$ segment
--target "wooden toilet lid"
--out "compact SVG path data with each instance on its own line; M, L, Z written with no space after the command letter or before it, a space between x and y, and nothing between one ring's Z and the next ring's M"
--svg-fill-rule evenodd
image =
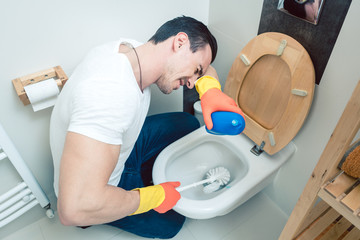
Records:
M245 115L246 125L244 133L258 145L265 143L263 150L269 154L272 155L279 151L289 143L297 134L304 122L308 113L313 99L315 84L315 71L310 56L301 44L291 37L280 33L270 32L259 35L250 41L243 49L235 60L231 68L224 88L224 92L235 100Z

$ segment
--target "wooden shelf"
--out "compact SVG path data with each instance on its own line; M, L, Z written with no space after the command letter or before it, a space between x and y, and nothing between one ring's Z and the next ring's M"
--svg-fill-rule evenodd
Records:
M313 240L325 240L338 239L345 240L360 240L360 179L356 179L349 176L339 170L338 166L344 156L355 136L358 132L360 127L360 82L359 80L327 144L304 189L285 226L279 238L281 240L300 239ZM317 202L320 198L320 203Z
M319 212L318 209L319 208L317 205L313 208L320 213L318 217L305 228L295 239L298 240L308 240L312 239L317 240L328 240L332 239L353 240L359 240L360 236L360 230L353 225L353 224L340 214L333 208L328 205L323 211ZM317 204L320 205L327 203Z
M299 240L307 240L311 239L318 240L329 240L333 239L350 240L359 240L360 236L360 230L357 228L350 222L335 210L329 206L326 210L300 234L294 239Z
M330 206L340 213L347 219L353 223L356 227L360 229L360 184L360 179L353 178L342 172L341 171L333 181L329 181L322 186L318 192L318 196L326 202Z
M313 215L305 225L305 227L300 232L295 239L298 240L311 240L309 239L320 240L338 239L347 240L360 240L360 217L359 213L360 209L360 191L359 193L360 185L360 179L356 179L347 175L344 171L339 171L332 180L327 181L319 190L318 195L322 200L322 201L314 206L312 210Z

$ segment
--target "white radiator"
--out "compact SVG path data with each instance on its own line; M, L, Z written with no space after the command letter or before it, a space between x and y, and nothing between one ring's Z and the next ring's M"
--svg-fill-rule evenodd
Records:
M46 215L50 218L54 217L54 212L50 207L50 203L48 198L44 192L36 179L33 175L23 159L8 136L1 124L0 125L0 161L9 160L15 168L21 177L23 181L8 191L0 195L0 228L14 220L38 204L42 207L46 209ZM4 179L0 180L4 182Z

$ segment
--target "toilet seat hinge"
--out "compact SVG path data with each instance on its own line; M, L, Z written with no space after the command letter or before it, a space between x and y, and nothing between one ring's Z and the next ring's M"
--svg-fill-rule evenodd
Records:
M255 146L250 150L254 155L258 156L264 151L263 149L265 145L265 143L263 140L260 146L259 146L255 144Z

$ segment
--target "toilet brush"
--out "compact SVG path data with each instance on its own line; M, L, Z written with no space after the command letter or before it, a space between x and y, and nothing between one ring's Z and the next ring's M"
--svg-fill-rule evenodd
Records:
M206 193L211 193L217 190L221 187L227 185L230 180L230 173L226 168L222 167L216 167L218 168L210 169L205 175L205 179L182 187L178 187L177 190L179 192L183 191L202 185L206 184L202 190Z
M346 174L355 178L360 178L360 140L359 140L355 143L347 150L339 164L339 168L343 170Z

